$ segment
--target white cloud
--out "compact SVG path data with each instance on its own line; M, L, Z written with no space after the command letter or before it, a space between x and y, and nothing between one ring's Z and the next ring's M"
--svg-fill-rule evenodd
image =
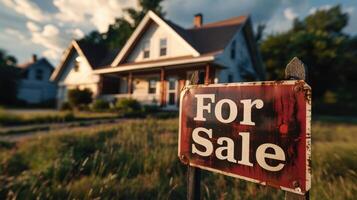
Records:
M291 8L287 8L284 10L284 14L285 18L291 21L295 19L297 16L297 15Z
M351 6L351 7L346 8L345 11L349 14L355 13L354 12L354 7Z
M43 50L42 55L45 57L51 59L57 60L59 57L58 52L56 50L48 49L44 51Z
M28 0L2 0L3 4L8 7L14 10L21 15L23 15L32 20L37 21L45 21L49 19L49 16L42 11L35 3L31 2Z
M40 30L40 28L36 23L29 21L26 23L26 27L32 32L35 32Z
M49 24L45 26L44 27L42 34L43 36L47 37L51 37L58 36L59 32L59 29L55 26L51 24Z
M84 38L84 34L85 35L81 29L77 28L73 29L67 30L69 31L67 32L73 35L73 38L78 39L82 38L83 36Z
M5 34L7 34L12 37L15 37L20 40L25 41L26 39L26 37L18 30L11 28L7 28L4 30Z
M42 28L38 27L38 25L35 29L33 25L29 25L27 26L29 30L31 33L31 40L34 44L38 44L46 49L43 53L44 55L48 56L52 59L57 59L60 55L68 39L64 38L60 33L60 31L55 25L51 24L47 24ZM30 24L32 23L27 23Z
M310 8L309 13L309 14L313 14L317 11L325 10L329 10L332 6L333 5L325 4L327 5L323 5L319 7L314 7Z
M41 46L46 49L41 53L45 56L51 59L56 60L60 57L62 52L68 45L69 41L80 38L84 36L84 34L82 30L78 28L70 29L59 29L56 25L52 24L48 24L40 28L36 23L30 22L27 22L27 27L31 35L30 41L33 43Z
M56 18L61 21L78 23L82 23L89 20L100 32L105 32L107 29L109 24L113 23L116 17L119 17L123 15L122 9L128 7L134 7L136 2L135 1L123 0L119 1L115 0L111 0L107 1L103 0L90 0L92 1L84 0L54 0L54 5L58 8L59 12L56 14Z

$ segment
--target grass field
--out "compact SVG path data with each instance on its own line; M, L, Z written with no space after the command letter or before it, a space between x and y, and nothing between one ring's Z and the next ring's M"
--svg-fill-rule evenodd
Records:
M133 120L122 124L92 128L82 128L62 130L45 137L24 141L18 144L0 143L0 199L12 198L21 199L161 199L185 199L186 191L186 168L179 161L177 157L177 119L162 120L144 119L142 120ZM332 199L336 200L357 199L357 125L331 122L313 121L312 143L313 177L311 199ZM202 179L202 195L204 199L283 199L284 193L278 190L208 172L203 172Z
M33 124L57 123L76 121L82 121L89 120L100 119L117 118L117 113L102 112L104 113L92 112L70 112L66 111L48 110L29 111L25 110L8 110L0 108L0 126L13 126Z

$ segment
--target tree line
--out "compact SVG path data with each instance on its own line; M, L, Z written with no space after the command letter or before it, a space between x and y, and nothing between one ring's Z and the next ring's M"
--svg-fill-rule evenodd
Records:
M295 56L299 57L308 67L309 82L313 89L313 94L316 102L324 105L341 103L345 106L353 107L357 111L356 104L346 105L344 102L353 100L357 95L354 89L357 85L356 77L357 75L357 36L348 34L343 31L348 23L349 17L347 13L343 12L340 6L337 5L329 9L318 10L302 19L295 18L292 26L289 30L277 33L263 34L264 26L258 26L256 38L262 55L267 74L266 80L276 80L283 79L284 70L287 63ZM148 11L151 10L161 16L166 15L160 4L164 0L139 0L139 9L128 8L124 10L125 17L117 18L113 24L109 25L108 30L104 33L93 31L86 35L81 41L105 46L107 48L112 50L123 47L125 43ZM16 59L1 51L0 56L0 70L7 69L16 64ZM12 88L4 85L14 84L14 81L4 84L5 78L1 78L0 89L16 91ZM9 97L0 96L0 103L5 103L9 101Z

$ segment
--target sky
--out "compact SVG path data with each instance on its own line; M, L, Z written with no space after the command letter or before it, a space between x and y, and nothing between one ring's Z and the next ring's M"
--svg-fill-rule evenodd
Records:
M100 32L106 32L109 24L113 23L116 17L121 17L126 12L122 12L127 8L138 8L137 0L0 0L0 49L5 50L8 54L13 55L18 59L18 63L28 62L32 55L36 54L40 57L45 57L55 66L58 64L62 57L64 50L69 46L72 39L78 39L93 30L97 30ZM337 4L341 5L344 12L348 13L350 18L348 26L343 31L349 34L357 35L357 0L164 0L162 4L166 18L184 27L191 27L194 15L198 13L203 13L203 22L207 23L241 15L250 15L255 26L258 24L266 24L265 34L278 33L289 29L292 25L292 21L296 18L300 19L320 9L327 9Z

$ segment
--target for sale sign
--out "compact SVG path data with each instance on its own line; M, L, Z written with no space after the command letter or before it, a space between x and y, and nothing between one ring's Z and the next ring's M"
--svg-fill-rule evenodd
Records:
M181 92L180 105L180 121L178 155L181 161L189 165L262 184L277 187L287 191L303 194L310 189L311 170L310 165L311 143L310 132L311 110L311 88L303 81L280 81L278 82L259 82L236 84L193 85L187 87Z

